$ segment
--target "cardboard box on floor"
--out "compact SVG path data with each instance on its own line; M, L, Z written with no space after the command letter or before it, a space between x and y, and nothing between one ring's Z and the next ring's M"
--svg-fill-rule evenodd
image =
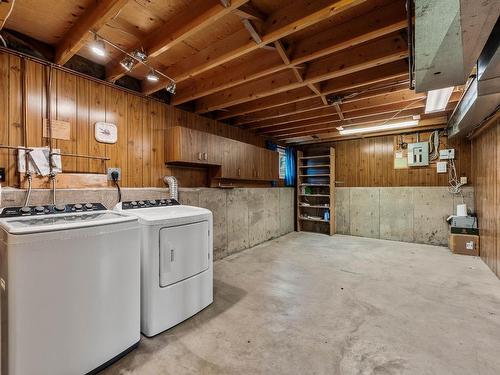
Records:
M468 255L475 256L479 256L479 236L475 235L461 234L449 234L449 248L456 254Z

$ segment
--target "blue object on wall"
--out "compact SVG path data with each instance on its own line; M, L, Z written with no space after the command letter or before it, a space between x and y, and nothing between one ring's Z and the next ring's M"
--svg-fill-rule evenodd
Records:
M289 146L287 146L285 150L286 162L285 185L286 186L295 186L296 176L296 153L294 148Z

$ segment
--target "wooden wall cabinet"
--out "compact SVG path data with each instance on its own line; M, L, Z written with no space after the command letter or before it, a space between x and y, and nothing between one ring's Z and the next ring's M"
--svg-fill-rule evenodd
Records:
M220 166L220 173L217 174L217 178L226 179L270 181L279 179L279 156L277 152L234 140L178 126L170 129L166 132L166 163L194 165Z

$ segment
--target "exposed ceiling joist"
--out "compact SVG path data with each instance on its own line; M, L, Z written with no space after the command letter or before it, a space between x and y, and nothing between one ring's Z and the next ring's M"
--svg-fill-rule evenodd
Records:
M256 44L260 44L262 43L262 39L255 27L249 19L243 19L241 20L244 26L249 33L252 38Z
M390 82L394 80L407 79L408 73L407 65L405 61L398 61L391 63L367 69L363 71L329 80L322 83L323 87L323 93L327 95L334 93L339 93L348 90L371 87L369 86ZM265 111L288 104L314 98L316 95L307 88L303 87L298 89L288 91L264 98L245 103L228 108L227 111L221 112L215 118L219 120L239 116L246 115L255 122L254 113Z
M15 2L15 0L4 0L0 1L0 31L3 28L7 20L12 12Z
M97 31L109 20L118 14L129 0L103 0L98 2L95 6L89 7L70 29L58 45L55 52L55 63L63 65L84 46L92 37L89 31Z
M255 8L251 2L249 2L233 10L233 13L241 18L246 19L257 21L264 21L266 17L262 12Z
M282 62L269 58L258 63L266 66L261 70L257 70L253 64L238 67L238 77L231 72L226 76L217 73L188 81L188 85L179 86L178 92L171 103L177 105L209 95L222 90L287 69L291 66L302 68L302 64L324 56L374 39L402 29L406 27L404 10L400 9L400 1L368 13L349 22L337 26L298 42L294 49L294 53L291 58L285 47L280 40L275 41L274 45L278 53L282 57ZM150 90L154 90L154 85Z
M406 128L398 130L394 130L361 134L350 136L342 136L335 130L328 132L315 135L315 139L313 139L309 136L299 136L281 139L288 143L299 143L303 145L329 142L374 137L379 136L400 134L404 134L442 129L446 127L447 116L443 116L439 117L421 120L417 126L410 128Z
M210 95L201 99L196 102L196 113L204 113L246 102L274 94L330 79L357 72L380 65L400 60L408 56L406 42L399 36L392 35L385 37L315 61L309 65L303 82L298 82L286 72L281 72L271 77L267 77L218 93Z
M150 58L155 57L161 54L217 21L249 1L250 0L232 0L226 8L220 1L212 0L198 0L182 13L176 16L171 22L167 22L164 26L152 33L142 44L142 46ZM115 63L107 69L107 81L114 81L127 73L120 64L120 61L115 61ZM140 45L136 45L135 49L140 48Z
M286 36L315 24L362 3L369 0L319 0L313 1L298 0L291 2L289 6L282 8L267 18L262 27L261 43L255 43L253 39L249 40L245 34L236 33L204 49L195 55L170 66L165 73L174 78L176 82L181 82L223 64L238 58L259 48L263 45L269 44ZM160 82L159 84L145 86L145 95L154 92L162 88L164 83Z

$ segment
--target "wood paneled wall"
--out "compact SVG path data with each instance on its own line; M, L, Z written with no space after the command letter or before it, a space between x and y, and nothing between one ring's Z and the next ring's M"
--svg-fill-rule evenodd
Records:
M53 73L52 86L52 115L54 119L70 121L71 127L71 140L65 141L60 140L54 141L54 146L66 153L74 153L110 157L110 161L104 162L78 158L63 157L63 172L81 172L104 173L107 167L120 167L122 171L122 185L132 187L164 186L162 176L172 172L181 179L182 186L206 186L206 172L202 169L178 169L169 172L164 165L165 158L164 133L167 128L178 125L208 132L263 147L266 143L263 138L250 133L198 115L180 110L168 105L105 84L63 71L55 69ZM23 73L26 80L26 102L27 146L35 147L48 145L47 139L42 137L42 122L45 115L45 66L9 53L0 52L0 144L15 146L24 144L22 117ZM94 140L94 124L98 121L114 122L118 127L118 143L111 145L100 144ZM7 180L3 185L14 186L18 184L15 151L0 149L0 167L6 167Z
M380 187L403 186L448 186L448 174L437 174L435 164L425 167L414 167L406 169L394 169L394 150L397 143L397 136L380 136L375 137L333 142L328 145L334 147L336 152L336 179L339 187ZM456 148L456 168L459 176L471 177L470 142L465 140L450 142L449 147ZM327 145L317 145L306 148L309 153L321 152ZM416 135L404 135L404 143L416 142ZM419 140L428 140L430 133L422 133ZM441 148L447 145L447 137L441 137Z
M480 253L481 257L490 268L500 277L500 116L496 117L486 130L473 139L472 143L472 147L475 195L475 203L480 231Z

